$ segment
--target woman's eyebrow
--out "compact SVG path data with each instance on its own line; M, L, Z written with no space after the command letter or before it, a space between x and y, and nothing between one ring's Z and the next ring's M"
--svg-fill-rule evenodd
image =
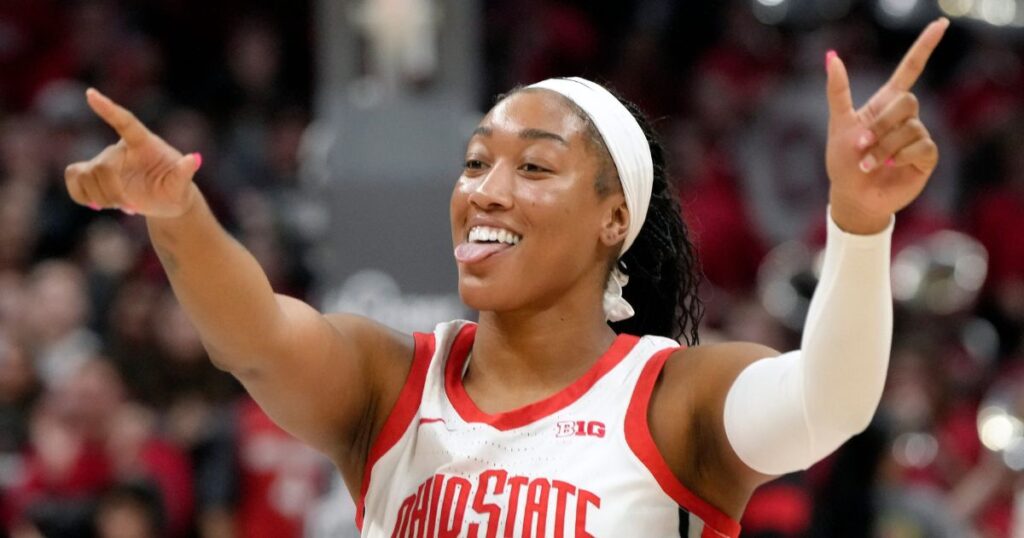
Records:
M522 130L518 134L519 138L531 140L546 139L555 141L565 146L569 145L565 138L553 132L535 128L527 128ZM493 130L489 127L483 126L478 126L473 132L470 138L477 136L482 136L489 137L493 134Z
M523 139L529 139L533 140L538 139L548 139L556 141L565 146L569 145L567 141L561 136L555 133L535 128L528 128L519 132L519 137Z

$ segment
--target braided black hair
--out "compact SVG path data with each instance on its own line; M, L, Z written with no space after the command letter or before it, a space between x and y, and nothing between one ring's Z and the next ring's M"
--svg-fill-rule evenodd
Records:
M629 279L628 285L623 288L623 297L634 307L635 315L625 320L609 323L615 332L642 335L648 334L680 339L691 346L699 343L698 328L705 309L698 295L701 274L695 249L682 216L678 195L668 177L664 148L650 123L636 106L609 89L631 113L641 127L649 144L653 165L653 182L650 203L644 224L629 250L616 262ZM563 96L564 101L585 122L592 142L603 162L594 181L598 194L604 196L611 192L610 184L618 181L615 165L604 142L592 120L578 105ZM496 102L530 88L518 87L497 97Z

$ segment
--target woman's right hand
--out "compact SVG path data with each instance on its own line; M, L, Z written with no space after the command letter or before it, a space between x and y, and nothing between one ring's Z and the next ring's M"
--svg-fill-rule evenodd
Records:
M71 197L76 203L98 210L105 208L119 209L129 214L140 214L151 217L170 218L181 216L190 209L199 196L192 179L202 162L199 153L184 155L151 132L131 113L95 89L90 88L86 93L86 99L93 111L116 131L121 138L118 142L107 147L91 160L70 164L65 171L66 186Z

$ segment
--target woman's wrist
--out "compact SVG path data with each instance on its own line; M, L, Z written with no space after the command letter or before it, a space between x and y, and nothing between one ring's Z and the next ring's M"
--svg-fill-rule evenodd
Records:
M876 235L886 230L890 225L893 219L893 213L881 214L871 214L849 204L836 200L835 197L830 197L829 214L833 222L844 232L856 235Z
M185 196L185 200L181 204L182 210L178 215L158 216L151 215L146 217L150 220L166 223L172 223L176 221L180 221L193 215L202 204L203 200L202 194L198 187L193 183L191 183Z

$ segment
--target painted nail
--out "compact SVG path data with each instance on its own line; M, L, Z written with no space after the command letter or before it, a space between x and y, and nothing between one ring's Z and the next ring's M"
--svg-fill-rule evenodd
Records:
M833 58L837 57L837 53L833 50L832 51L831 49L827 51L825 59L825 67L826 71L827 71L831 62Z
M871 131L867 131L859 137L857 144L858 149L862 150L867 148L873 142L874 136Z
M895 162L893 158L889 158L885 161L885 165L888 167L890 167L894 166Z
M877 165L877 161L874 156L869 154L859 163L859 167L863 173L867 173L871 172Z
M99 211L101 208L98 204L92 203L91 203L86 206L95 211Z
M195 161L195 170L198 170L197 171L201 168L203 160L201 154L197 152L193 154L193 157Z
M133 216L137 214L136 210L131 206L126 205L121 208L122 212L130 216Z

